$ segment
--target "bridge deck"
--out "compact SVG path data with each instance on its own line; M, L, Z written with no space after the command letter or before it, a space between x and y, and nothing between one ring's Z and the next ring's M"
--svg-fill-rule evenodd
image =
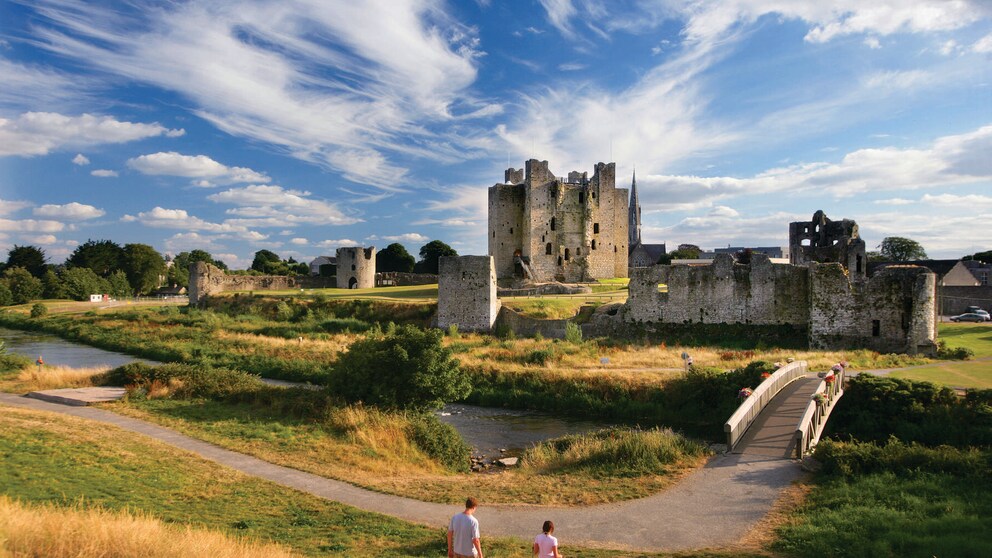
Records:
M771 400L754 421L734 449L733 453L788 458L794 456L796 428L809 402L821 379L814 374L801 379L796 380L784 388Z

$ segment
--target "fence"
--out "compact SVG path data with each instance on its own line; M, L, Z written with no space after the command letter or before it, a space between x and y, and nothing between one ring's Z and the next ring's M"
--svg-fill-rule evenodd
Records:
M845 372L843 368L839 372L834 374L834 382L827 382L825 378L817 386L816 394L823 393L827 399L824 403L811 399L803 416L798 423L796 433L796 458L800 459L810 451L818 442L824 427L833 409L836 402L843 394L843 387Z

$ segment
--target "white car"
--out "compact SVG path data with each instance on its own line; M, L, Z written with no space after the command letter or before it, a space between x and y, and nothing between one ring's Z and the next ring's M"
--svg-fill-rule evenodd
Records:
M986 311L977 306L969 306L966 311L966 313L972 313L977 314L983 317L985 321L992 321L992 316Z

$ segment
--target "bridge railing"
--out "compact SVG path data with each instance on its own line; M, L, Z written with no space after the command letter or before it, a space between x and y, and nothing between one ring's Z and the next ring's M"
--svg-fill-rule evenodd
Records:
M797 426L796 435L796 458L800 459L812 450L819 440L825 425L837 401L843 394L843 386L845 378L845 371L842 367L839 372L835 372L833 381L829 382L825 379L818 384L815 394L824 394L824 402L811 398L805 411Z
M725 423L724 428L727 438L727 451L730 452L765 406L786 386L792 382L807 375L808 370L806 361L797 361L788 364L778 369L754 389L751 395L744 399L738 408Z

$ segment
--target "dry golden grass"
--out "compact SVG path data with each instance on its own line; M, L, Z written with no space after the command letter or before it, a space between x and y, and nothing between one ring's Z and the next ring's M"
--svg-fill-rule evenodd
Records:
M222 330L213 333L214 338L226 344L228 349L233 353L240 354L252 354L263 353L267 355L281 358L294 359L305 358L309 360L324 362L332 362L336 360L338 352L346 349L354 342L364 336L357 334L336 334L325 340L305 338L301 340Z
M108 367L73 368L64 366L42 366L40 370L37 366L32 365L6 381L0 381L0 390L16 393L22 393L30 391L65 388L92 387L94 383L94 378L107 371Z
M237 541L219 533L198 529L169 526L153 518L130 512L113 512L97 509L62 509L51 506L27 506L0 495L0 556L19 557L72 558L94 557L107 558L129 558L138 556L150 558L210 557L215 558L287 558L295 555L277 545Z

